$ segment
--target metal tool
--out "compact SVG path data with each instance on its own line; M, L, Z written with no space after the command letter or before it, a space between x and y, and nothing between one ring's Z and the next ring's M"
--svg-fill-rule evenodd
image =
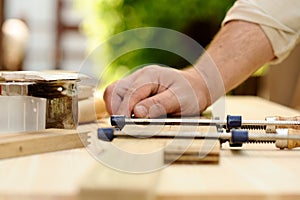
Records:
M237 129L233 129L229 132L224 131L223 133L217 132L206 133L196 132L175 132L173 131L161 132L153 136L152 134L145 132L134 132L129 135L121 131L117 130L113 128L98 128L98 139L105 141L113 141L114 138L126 138L130 137L141 138L147 138L151 137L158 138L174 138L181 139L179 138L202 139L216 139L220 140L221 144L225 142L229 142L231 144L256 143L276 143L276 147L282 149L286 148L290 149L300 147L300 130L290 129L277 129L275 133L249 133L248 130Z
M64 73L21 71L16 72L14 71L6 71L4 72L0 72L0 97L13 98L22 96L25 100L28 97L33 97L43 99L45 99L46 103L45 121L46 127L44 128L55 128L72 129L76 128L78 121L78 113L77 84L79 81L79 75L75 73ZM23 126L32 126L32 122L30 120L30 115L25 115L28 122ZM14 113L13 109L10 113ZM1 129L4 131L7 129Z
M216 133L211 133L189 132L179 133L176 137L192 137L201 139L205 138L212 139L219 139L221 144L225 142L229 141L231 147L241 147L243 143L247 142L253 143L253 142L257 143L266 142L276 143L276 147L282 149L287 148L291 149L300 146L300 120L294 120L279 120L275 117L270 117L265 120L242 120L242 116L234 116L228 115L226 120L212 119L189 119L185 118L179 119L170 118L166 119L151 119L129 118L120 115L118 116L111 116L111 125L118 129L123 129L127 125L170 125L193 126L216 126L217 130ZM266 130L266 133L247 133L251 129L261 129ZM168 135L175 138L174 134L162 133L154 137L160 137ZM107 130L108 134L109 130ZM297 129L290 129L295 128Z
M223 128L229 131L233 128L250 129L266 129L267 126L283 127L298 126L300 127L300 121L293 121L289 120L285 121L279 120L242 120L242 116L236 116L228 115L226 120L212 119L205 119L175 118L159 119L161 118L153 119L131 118L127 118L122 115L115 115L110 117L111 125L122 130L126 125L170 125L193 126L215 126L220 129Z
M46 99L29 96L0 96L0 112L1 110L0 119L0 133L22 132L27 131L37 131L45 129L46 107Z

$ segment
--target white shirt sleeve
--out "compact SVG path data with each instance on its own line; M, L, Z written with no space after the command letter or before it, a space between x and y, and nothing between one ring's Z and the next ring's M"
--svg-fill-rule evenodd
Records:
M286 58L293 49L300 41L300 0L237 0L233 6L228 12L222 24L223 25L230 21L235 20L239 20L248 21L254 23L259 24L271 43L276 59L272 61L275 63L281 62L281 61Z

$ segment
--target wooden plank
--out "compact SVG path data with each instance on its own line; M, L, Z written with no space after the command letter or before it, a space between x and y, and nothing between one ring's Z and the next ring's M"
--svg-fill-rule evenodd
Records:
M178 163L182 163L181 165L173 164L163 169L159 173L159 179L155 193L155 199L221 199L251 199L255 198L260 199L264 199L268 197L291 197L291 199L296 199L300 197L300 193L295 193L296 188L300 186L291 175L294 174L299 178L300 173L294 173L291 165L284 165L284 163L291 163L298 162L300 153L297 149L290 152L277 150L274 144L254 144L244 145L244 147L233 150L227 144L223 144L223 148L220 152L219 145L215 144L212 155L214 150L219 153L218 159L214 160L208 156L204 157L204 160L198 160L197 155L202 140L193 140L185 155L176 154L176 148L180 147L180 140L157 139L118 138L112 142L117 147L126 151L134 153L145 153L153 151L153 149L166 147L164 151L164 155L179 157ZM236 115L242 115L244 119L263 119L267 116L281 115L288 116L299 115L299 113L291 109L264 100L256 97L234 97L229 100L226 105L229 109L227 114ZM84 184L91 182L90 186L85 185L81 191L81 197L88 197L88 199L96 199L103 195L108 199L110 197L117 199L121 196L132 195L137 195L135 192L135 184L131 184L131 179L120 174L117 176L129 185L126 189L126 193L120 188L112 186L114 182L104 178L104 184L100 179L108 174L106 170L102 171L99 167L98 171L94 170L91 174L100 174L95 177L91 176L85 180ZM123 131L130 134L131 131L147 131L155 133L159 131L209 131L208 127L195 127L159 126L155 127L151 126L126 126ZM134 162L125 158L120 155L115 154L111 159L120 160L129 166L132 162L139 165L146 165L149 163ZM280 188L276 176L280 176L285 183L290 180L296 185L291 185L289 190ZM202 164L206 159L211 159L219 165ZM294 191L293 196L283 191ZM98 180L102 184L91 184ZM279 172L281 167L286 172ZM276 172L276 175L272 174L270 177L270 172ZM212 127L210 131L215 131L215 127ZM188 147L183 144L183 148ZM191 164L195 162L200 164ZM272 163L276 163L275 167ZM282 164L280 160L284 161Z
M246 144L241 148L231 149L228 144L223 144L220 154L220 161L219 165L172 165L161 172L161 178L157 188L157 199L166 200L183 199L187 200L204 199L214 200L215 199L257 199L261 200L268 199L287 199L296 200L300 198L300 172L297 168L300 158L300 149L286 150L282 151L276 148L274 144ZM258 97L245 96L241 97L226 97L226 114L237 115L242 115L244 119L263 119L267 116L275 116L279 115L286 116L298 116L300 112L278 104L267 101Z
M219 162L220 145L219 141L213 140L192 140L178 139L178 141L168 146L164 149L164 163L179 164L218 164Z
M108 200L122 200L126 199L135 200L150 200L155 198L155 191L158 179L159 179L159 174L158 172L142 174L132 174L115 170L105 166L99 164L95 166L83 180L79 196L79 200L91 200L95 199Z
M80 184L80 189L78 197L79 200L91 200L95 199L108 200L121 200L125 199L136 200L149 200L154 199L156 186L159 179L159 173L157 168L163 166L163 152L149 159L139 160L141 157L138 155L146 155L163 148L167 141L166 139L141 139L129 137L127 138L116 138L111 142L105 142L98 139L95 133L98 127L93 125L83 125L85 130L92 128L93 132L90 134L88 150L99 163L95 164L85 177L84 176ZM149 172L149 169L157 172L147 173L142 173L143 168ZM103 127L107 126L107 121L100 125ZM128 132L128 128L124 130Z
M49 152L71 149L78 148L82 148L87 142L87 132L83 133L79 133L75 130L51 129L45 129L47 130L32 132L18 133L0 134L0 159L7 158L16 157L35 154Z
M273 144L253 144L245 145L239 150L232 150L224 143L220 153L220 160L218 165L210 165L206 164L196 165L185 164L181 165L171 165L159 170L157 174L137 180L139 175L133 176L124 176L118 173L114 173L102 166L96 159L92 152L83 149L77 149L17 158L0 160L0 199L76 199L77 195L82 195L81 190L93 200L92 193L96 194L95 199L101 199L102 195L109 198L108 191L113 197L118 190L123 195L122 187L128 186L125 190L129 193L134 192L136 185L143 181L154 183L155 187L150 193L154 192L156 199L184 199L188 200L201 199L288 199L295 200L300 199L300 172L299 168L300 158L300 149L279 151ZM300 112L256 97L246 97L227 97L226 102L227 114L237 114L242 115L244 119L262 119L270 115L299 116ZM166 142L157 140L118 139L112 144L134 152L148 152ZM107 126L107 124L93 124L80 125L80 131L92 130L95 136L97 128ZM126 159L117 154L111 159L126 162ZM135 161L136 166L146 164ZM93 187L96 181L102 182L97 184ZM98 174L93 178L93 173ZM144 189L142 194L147 194Z
M242 115L243 119L258 120L263 120L266 118L264 117L273 116L285 116L283 117L299 116L300 112L294 109L284 106L280 104L257 97L251 96L246 96L242 97L240 96L236 97L232 97L228 96L230 97L226 97L225 104L227 113L225 114L236 115Z
M178 163L187 160L186 157L192 152L192 158L188 158L190 164L192 159L194 159L193 163L199 163L203 164L212 163L216 164L219 160L219 154L220 146L218 142L212 141L178 139L166 138L145 138L123 137L115 138L111 143L98 140L95 135L91 135L89 148L91 154L98 160L106 165L98 164L84 178L81 184L81 189L79 195L79 199L90 200L99 198L112 200L127 199L139 200L156 198L156 186L159 179L160 170L168 166L171 163L164 163L164 153L166 148L171 148L180 144L181 148L187 147L187 153L178 160ZM132 133L150 133L154 134L160 131L193 131L197 130L208 131L210 128L192 127L166 126L126 126L122 131L124 135ZM178 150L176 153L168 156L178 156ZM204 154L199 156L199 150Z

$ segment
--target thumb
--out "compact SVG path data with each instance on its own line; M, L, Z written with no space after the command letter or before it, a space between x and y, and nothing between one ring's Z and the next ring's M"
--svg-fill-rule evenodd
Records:
M154 118L159 117L165 115L169 113L173 113L179 109L180 112L180 107L177 99L175 95L170 90L166 90L162 92L150 97L143 100L134 106L133 112L135 116L135 117L142 118Z

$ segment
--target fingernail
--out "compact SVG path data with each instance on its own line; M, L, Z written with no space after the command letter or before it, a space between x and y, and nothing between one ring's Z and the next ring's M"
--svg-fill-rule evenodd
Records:
M144 106L140 105L136 106L135 106L134 110L134 114L138 117L146 117L148 114L147 110Z

